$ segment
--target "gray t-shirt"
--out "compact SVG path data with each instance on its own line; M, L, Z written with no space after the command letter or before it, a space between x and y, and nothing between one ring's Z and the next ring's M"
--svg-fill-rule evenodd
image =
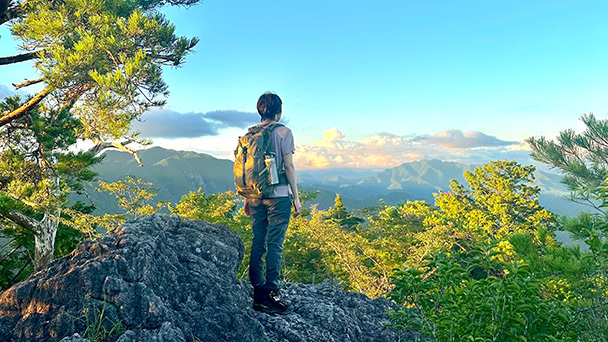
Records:
M278 167L277 170L284 170L283 155L295 152L295 147L294 138L291 130L285 126L277 126L273 131L273 142L275 149L276 158L276 162ZM289 185L279 185L275 187L273 195L269 198L284 197L288 197L291 193L291 189Z

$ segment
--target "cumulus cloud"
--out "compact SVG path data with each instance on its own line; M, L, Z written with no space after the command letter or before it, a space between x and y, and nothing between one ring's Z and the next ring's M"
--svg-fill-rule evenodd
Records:
M332 128L323 132L323 139L313 142L314 146L327 147L337 147L343 140L345 136L344 133L340 132L337 128Z
M259 115L255 113L232 110L222 110L205 113L181 113L167 109L159 109L150 111L142 115L142 121L134 123L134 128L140 131L143 137L158 138L192 138L218 135L220 130L226 128L244 128L259 123Z
M298 168L307 169L334 168L380 168L393 167L409 161L424 159L436 159L473 164L479 164L499 159L516 159L523 162L529 160L528 154L529 150L524 143L505 141L485 134L481 132L464 132L453 130L443 132L430 136L400 136L388 133L379 133L359 142L346 140L345 134L335 128L323 131L323 139L316 141L311 145L299 146L295 158Z

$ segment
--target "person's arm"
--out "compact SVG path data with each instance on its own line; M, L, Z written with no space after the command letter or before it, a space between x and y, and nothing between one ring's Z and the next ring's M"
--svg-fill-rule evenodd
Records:
M293 195L293 203L295 211L294 216L297 216L301 214L302 205L301 205L297 188L296 177L295 165L293 159L293 153L288 153L283 155L283 159L284 167L287 179Z

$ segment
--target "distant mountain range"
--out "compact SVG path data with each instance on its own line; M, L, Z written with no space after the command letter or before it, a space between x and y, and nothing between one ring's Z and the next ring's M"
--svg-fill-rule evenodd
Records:
M476 166L437 160L422 160L407 163L380 171L343 169L327 170L298 170L298 180L299 188L305 191L320 191L314 201L319 209L326 209L333 205L336 193L341 195L345 206L351 210L378 205L381 199L391 206L401 201L424 200L432 204L434 200L433 194L440 190L449 191L450 180L454 179L465 185L464 172L473 170ZM214 193L234 190L232 170L233 162L194 152L168 150L156 147L137 152L145 166L140 168L132 156L123 152L108 151L103 161L93 169L99 174L98 179L108 182L112 182L124 179L126 175L132 175L153 183L158 190L156 199L160 201L178 202L183 195L201 188L204 193ZM563 199L568 193L558 175L537 171L535 184L541 188L540 203L548 209L559 214L575 214L586 208ZM89 196L96 204L99 212L115 213L120 212L113 197L106 193L100 193L89 188Z
M388 204L395 204L400 201L415 200L423 200L430 203L434 203L434 195L440 190L448 192L451 180L455 180L462 184L466 184L464 177L465 171L473 171L476 166L452 162L448 162L437 160L422 160L407 163L359 178L344 178L339 175L341 170L335 170L337 176L333 177L320 178L305 171L301 172L299 184L307 188L324 190L333 193L340 193L343 197L344 205L352 209L357 209L377 204L380 197ZM563 199L570 193L560 181L561 176L537 170L535 174L535 185L541 189L539 200L541 204L551 211L561 214L573 215L587 208ZM324 208L326 204L322 203L319 208Z
M232 170L233 161L220 159L204 154L186 151L176 151L155 147L139 151L138 154L145 166L139 167L132 155L123 152L113 151L106 151L104 160L92 169L98 173L98 179L107 182L114 182L125 179L125 175L132 175L154 184L158 195L155 200L160 201L179 202L182 196L187 194L191 191L197 191L200 187L204 193L213 193L224 192L235 188ZM97 187L96 181L92 186L88 187L87 191L91 199L96 204L98 212L107 213L118 213L122 212L118 207L114 196L104 192L98 192L93 189Z

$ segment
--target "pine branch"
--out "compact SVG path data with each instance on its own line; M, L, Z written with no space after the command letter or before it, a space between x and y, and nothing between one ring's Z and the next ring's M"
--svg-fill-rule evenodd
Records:
M39 79L32 80L26 79L24 82L20 83L12 83L12 84L16 89L20 89L28 86L42 82L45 79L43 78L37 78Z
M30 231L37 235L40 230L40 223L26 215L19 212L15 210L8 210L7 212L3 212L1 215L8 219L14 223Z
M153 1L147 0L141 2L141 6L145 9L147 10L159 7L161 7L165 5L180 6L189 7L199 2L201 0L167 0Z
M96 155L109 148L116 148L122 151L132 154L140 167L143 167L143 164L137 154L137 151L131 148L126 146L134 141L130 140L119 142L106 142L102 141L98 137L93 139L95 146L89 151L94 153Z
M4 17L6 12L7 12L8 8L10 4L11 0L0 0L0 17Z
M47 86L47 87L35 96L29 101L21 106L21 107L0 117L0 127L1 127L11 122L24 116L46 97L52 90L51 86Z
M10 178L0 175L0 190L3 187L7 186L10 181Z
M128 153L132 154L140 167L143 167L143 164L137 154L137 151L133 149L126 146L124 146L132 141L126 141L128 142L119 143L121 142L116 142L112 143L112 146Z
M7 7L11 4L11 0L0 0L0 4L4 5L0 9L0 25L1 25L17 17L21 14L23 13L23 8L22 4L20 5L16 5L12 7L9 8Z
M17 63L30 60L35 59L39 56L37 55L43 50L37 50L39 51L34 51L26 53L11 56L1 57L0 58L0 65L4 65Z

